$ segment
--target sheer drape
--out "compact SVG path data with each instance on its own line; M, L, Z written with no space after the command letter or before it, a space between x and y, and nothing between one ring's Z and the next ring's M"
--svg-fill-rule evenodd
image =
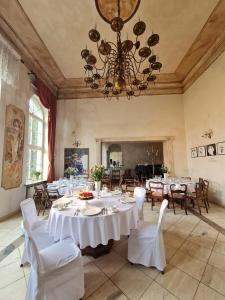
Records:
M48 171L48 176L47 178L48 182L52 182L55 178L54 158L55 142L56 120L56 98L52 93L45 85L41 80L37 78L35 81L35 85L37 89L37 95L39 96L40 100L44 107L48 108L48 158L49 162Z
M18 86L19 80L19 73L20 59L18 55L8 46L0 34L0 95L2 95L2 92L4 85L8 85L11 89L15 90ZM7 86L4 87L7 88Z

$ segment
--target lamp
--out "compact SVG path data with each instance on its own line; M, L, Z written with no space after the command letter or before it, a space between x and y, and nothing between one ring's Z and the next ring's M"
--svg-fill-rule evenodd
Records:
M201 137L206 138L207 138L211 139L213 135L213 130L211 129L206 130L208 131L204 131Z
M72 134L74 141L72 144L73 145L77 148L82 144L76 139L76 132L74 131L72 131Z

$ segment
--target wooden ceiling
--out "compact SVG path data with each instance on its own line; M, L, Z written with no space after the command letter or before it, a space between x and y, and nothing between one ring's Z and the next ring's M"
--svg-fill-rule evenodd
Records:
M113 41L114 36L108 24L101 19L95 7L93 0L76 1L76 6L74 0L38 0L0 0L0 31L13 45L20 54L27 67L39 76L60 99L103 98L101 92L91 90L84 82L82 77L84 73L80 53L88 41L88 31L96 24L99 31ZM137 17L146 22L148 28L147 32L151 33L151 28L160 35L160 42L156 50L164 66L156 81L144 94L179 94L184 92L209 66L225 49L225 0L169 0L142 0L137 13L126 25L125 32L131 39L133 25L137 22ZM90 48L94 49L95 45L90 43Z

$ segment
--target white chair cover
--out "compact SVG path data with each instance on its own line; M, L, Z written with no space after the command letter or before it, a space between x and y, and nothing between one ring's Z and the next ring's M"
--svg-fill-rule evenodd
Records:
M75 245L71 239L64 240L39 251L34 238L34 232L29 230L29 225L24 221L24 226L26 233L30 240L28 251L28 257L31 264L31 269L26 296L26 300L77 300L82 298L84 294L84 275L81 254L79 248Z
M140 222L138 229L132 230L128 240L128 260L133 263L141 264L147 267L151 266L155 267L161 271L163 271L166 266L164 243L161 229L161 225L163 220L163 216L166 208L168 204L168 200L163 200L160 210L159 215L158 224L151 224L147 222Z
M37 235L36 242L38 246L38 249L41 249L45 247L50 245L49 240L47 228L47 221L43 220L40 220L37 215L37 212L35 204L33 199L32 198L28 198L28 199L22 201L20 204L23 220L27 222L32 231L34 231L40 235ZM23 221L21 224L21 229L23 233L25 238L24 241L24 250L22 255L21 262L22 266L24 263L29 262L27 252L28 247L29 239L23 226ZM52 238L51 244L54 242Z
M143 214L143 207L146 195L146 189L142 187L135 187L134 192L134 196L138 207L139 219L142 220L144 219Z

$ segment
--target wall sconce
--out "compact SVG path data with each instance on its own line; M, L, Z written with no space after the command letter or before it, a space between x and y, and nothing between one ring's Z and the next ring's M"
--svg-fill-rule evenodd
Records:
M213 130L211 129L209 129L203 133L201 137L206 138L207 138L211 139L213 135Z
M74 142L71 144L77 148L82 144L76 139L76 132L74 131L72 131L72 134Z

